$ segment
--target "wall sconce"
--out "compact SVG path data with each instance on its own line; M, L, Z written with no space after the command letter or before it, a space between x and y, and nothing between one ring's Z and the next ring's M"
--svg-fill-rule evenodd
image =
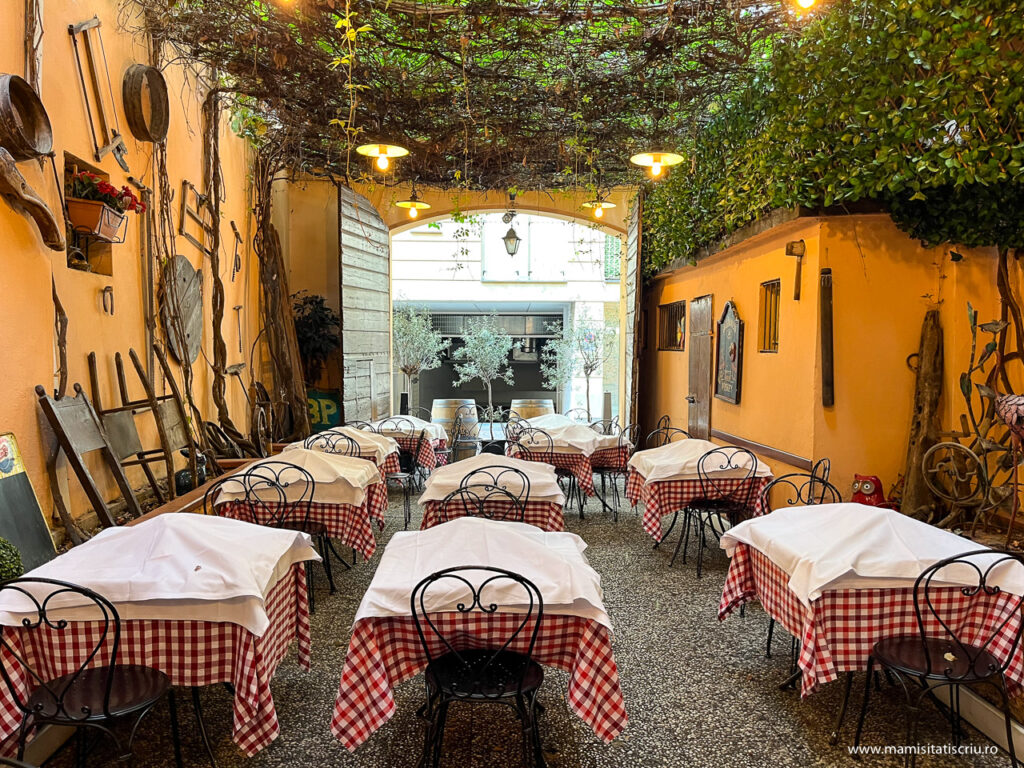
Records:
M796 257L796 266L793 297L795 301L799 301L801 293L802 267L802 260L806 252L806 247L805 240L799 240L786 242L785 255Z

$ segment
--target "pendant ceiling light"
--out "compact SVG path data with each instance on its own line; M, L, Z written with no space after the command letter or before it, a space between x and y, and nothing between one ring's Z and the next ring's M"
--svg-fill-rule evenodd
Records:
M362 145L356 148L356 153L366 156L376 158L375 163L376 167L381 171L386 171L390 165L390 158L395 158L404 156L409 154L408 150L402 147L395 145L380 143Z
M508 231L502 239L509 256L513 256L517 253L521 240L512 225L513 220L516 214L515 209L515 193L510 192L509 196L510 200L509 208L506 213L502 216L502 221L510 225Z
M394 204L398 207L408 209L408 215L410 219L417 219L420 210L430 209L431 205L420 200L414 183L410 194L409 199L398 201Z
M596 198L598 199L582 203L582 208L591 210L595 219L602 219L605 210L615 208L616 204L607 201L601 197Z
M660 152L650 152L635 154L629 160L634 164L643 167L649 168L651 177L656 179L661 176L664 168L676 165L683 161L683 157L677 153Z

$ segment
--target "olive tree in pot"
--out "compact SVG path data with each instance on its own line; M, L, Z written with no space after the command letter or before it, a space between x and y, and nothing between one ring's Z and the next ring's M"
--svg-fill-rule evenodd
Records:
M604 363L615 354L617 337L615 328L585 315L563 328L553 324L548 326L549 331L559 333L556 337L547 342L542 352L541 369L545 386L555 389L569 388L574 377L580 375L584 378L585 386L586 411L591 414L590 386L592 377L601 371Z
M448 347L449 342L433 329L430 313L426 309L411 307L404 307L393 310L393 352L395 366L405 375L406 381L405 389L408 394L412 386L421 372L435 369L441 365L440 355Z
M464 345L454 351L455 371L458 377L453 383L456 387L478 378L483 381L487 389L488 411L494 413L492 390L492 383L496 380L502 380L511 385L515 382L509 356L515 341L499 326L496 315L491 314L474 320L464 332Z
M309 386L315 386L319 380L324 366L331 354L341 346L341 339L339 333L341 322L337 313L326 304L326 299L322 296L301 291L292 295L296 334L299 350L303 363L305 383Z

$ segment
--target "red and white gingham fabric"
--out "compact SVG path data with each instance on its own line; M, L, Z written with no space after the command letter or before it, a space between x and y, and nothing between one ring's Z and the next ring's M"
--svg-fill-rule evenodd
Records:
M378 465L374 462L382 476L401 472L399 454L396 450L386 456L383 462ZM372 459L373 461L373 457L363 457Z
M618 469L625 472L631 455L631 446L626 445L622 445L611 448L606 448L595 451L590 457L591 464L593 468Z
M682 510L688 503L702 495L700 479L682 479L658 481L647 483L643 476L632 467L627 474L626 493L627 498L633 507L643 500L644 510L642 518L643 529L656 541L661 541L664 534L661 523L662 516ZM762 502L762 490L774 479L770 477L756 477L751 481L740 478L715 481L721 490L729 492L746 482L755 483L751 498L753 502L752 510L754 516L760 516L770 511Z
M309 522L325 526L328 536L359 552L368 560L375 553L376 543L372 523L376 522L381 531L385 526L385 514L388 503L387 489L383 482L377 482L367 487L363 505L354 505L324 502L311 502ZM267 524L269 520L256 518L265 516L272 504L256 505L242 501L231 501L215 506L218 515L259 524Z
M175 686L198 687L230 682L234 688L232 740L250 757L269 745L279 734L279 725L270 686L271 679L293 640L298 639L298 661L305 670L310 669L311 641L304 563L295 564L270 591L264 604L271 624L261 638L234 623L184 620L122 620L117 664L148 666L164 672ZM100 622L71 622L64 631L43 627L29 630L4 626L7 638L33 669L48 679L75 672L100 640L103 626ZM6 684L0 688L0 750L6 755L14 754L21 714ZM2 662L24 692L29 689L30 678L7 650L2 651ZM94 667L110 663L111 637L91 663Z
M829 590L806 608L788 586L789 576L760 551L741 543L734 551L719 608L719 619L723 620L741 604L757 598L767 613L801 642L798 664L802 672L802 697L811 694L822 684L835 680L841 673L864 670L874 643L886 637L919 635L912 587ZM1017 597L1003 593L972 598L953 588L931 590L936 609L964 642L969 643L998 627L1018 603ZM1011 650L1022 619L1018 608L988 650L1004 661ZM1018 693L1024 682L1024 652L1017 647L1006 674ZM944 633L938 622L926 615L926 634L942 637Z
M350 750L354 750L393 716L396 708L392 688L425 670L427 660L412 617L364 618L356 623L343 669L331 727L332 733ZM614 740L624 728L628 720L612 650L609 630L595 621L573 616L545 614L531 656L537 663L570 671L567 700L571 708L605 743ZM504 643L522 618L513 614L471 612L466 614L450 613L433 614L432 618L442 634L451 638L457 631L465 647L488 647L493 641ZM532 622L521 631L509 649L525 653L532 630ZM437 637L431 637L431 653L440 656L442 646Z
M425 439L420 447L419 444L419 435L391 435L398 443L402 450L411 453L416 452L419 447L419 452L415 459L416 463L425 469L432 470L447 463L447 455L438 452L446 450L447 440L440 438L432 439Z
M595 496L595 489L593 483L593 469L590 458L582 454L568 453L535 449L529 450L510 442L506 447L506 455L514 458L548 464L571 473L586 496Z
M524 505L524 522L547 531L558 532L564 530L563 506L552 501L527 500ZM441 523L440 515L441 501L433 500L422 504L424 511L420 529L425 530ZM502 517L507 514L514 514L512 502L499 500L489 500L484 502L484 511L498 520L510 519ZM451 505L448 511L449 518L465 516L465 508Z

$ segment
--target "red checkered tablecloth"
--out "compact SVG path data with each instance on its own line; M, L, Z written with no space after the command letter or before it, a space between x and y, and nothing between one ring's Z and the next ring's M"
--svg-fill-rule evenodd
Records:
M661 523L662 516L682 510L692 500L702 495L700 479L682 479L658 481L648 483L641 474L631 467L627 475L626 492L627 499L634 506L643 500L644 510L642 518L643 529L656 541L661 541L664 534ZM741 478L715 481L723 491L731 491L746 482L756 483L752 494L753 516L759 516L771 511L762 504L761 491L772 481L772 477L756 477L750 481Z
M363 505L354 505L316 501L311 504L309 521L326 527L328 536L359 552L368 560L374 553L376 544L372 523L376 522L380 531L385 527L385 514L388 504L387 488L383 481L368 486ZM222 516L259 524L267 524L267 519L256 519L266 515L271 504L254 505L241 501L229 501L216 506L216 513Z
M377 465L381 475L386 477L387 475L401 472L401 468L399 458L399 453L395 451L386 456L383 462L379 464L374 460L375 465Z
M250 757L269 745L279 734L279 725L269 683L294 638L298 640L298 661L305 670L310 668L311 640L304 564L296 564L271 590L264 603L271 625L260 638L239 625L227 622L176 620L122 620L117 664L148 666L165 672L174 686L197 687L230 682L234 688L232 740ZM44 626L30 630L8 627L3 629L16 652L47 680L76 671L101 638L103 626L100 622L72 622L62 632ZM14 752L21 715L6 685L0 688L0 751L8 755ZM93 660L94 667L110 663L111 645L108 640ZM12 675L25 670L4 649L0 658ZM27 674L15 683L24 691L30 686Z
M631 446L626 445L616 446L616 447L597 450L590 457L591 464L593 468L620 469L625 471L631 454Z
M556 532L564 530L563 506L552 501L527 500L524 506L524 521L543 530ZM426 501L422 504L424 511L421 527L422 530L441 524L440 515L441 501ZM509 501L489 500L484 502L485 512L497 520L503 520L503 515L512 513L512 505ZM448 509L449 519L453 516L464 516L465 508L454 507Z
M886 637L919 635L912 587L829 590L806 607L788 586L789 576L759 550L740 543L734 551L719 608L719 620L723 619L742 604L757 598L767 613L800 641L798 664L802 672L802 696L811 695L821 684L836 680L840 673L864 670L874 643ZM1019 610L1014 612L1018 598L1005 593L967 598L957 587L931 590L934 606L964 642L970 643L1007 621L997 639L988 649L1003 661L1012 650L1013 656L1006 674L1018 692L1024 683L1024 653L1020 647L1014 648L1014 639L1022 620ZM926 634L943 637L944 632L937 622L926 617Z
M447 440L440 438L434 439L425 439L415 460L418 465L430 471L439 466L444 466L447 462L447 455L438 452L447 450ZM411 453L415 452L419 443L419 435L406 435L392 434L391 436L397 441L402 450Z
M563 453L558 451L536 450L531 450L520 447L518 443L509 443L506 448L506 455L523 460L545 463L571 473L586 496L595 496L595 489L593 483L593 469L590 458L582 454L576 453Z
M354 750L393 716L396 708L392 688L426 669L427 660L411 617L365 618L356 623L343 669L331 727L332 733L350 750ZM538 663L570 672L567 700L571 708L605 743L615 739L628 721L612 650L609 629L594 621L574 616L544 614L532 656ZM433 613L432 618L441 633L451 638L457 631L464 648L489 647L489 637L500 637L503 643L522 619L520 615L474 613ZM519 633L509 650L526 652L532 628L532 622ZM432 654L441 655L441 641L432 635Z

